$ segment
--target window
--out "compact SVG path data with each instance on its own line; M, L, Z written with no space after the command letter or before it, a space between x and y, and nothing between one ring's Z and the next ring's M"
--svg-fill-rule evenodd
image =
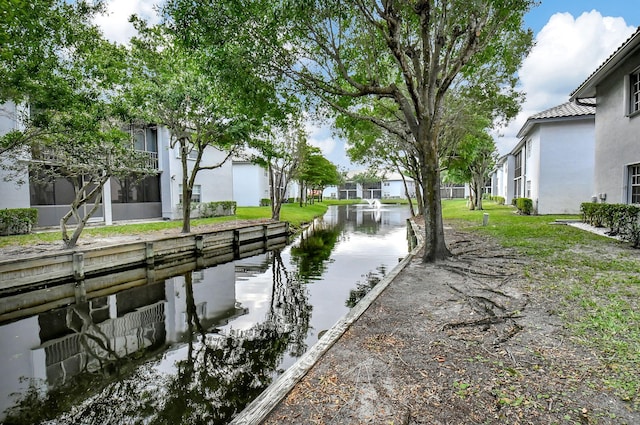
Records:
M629 95L630 93L629 102L629 115L640 111L640 69L630 75L629 80Z
M75 195L74 183L72 178L56 177L43 172L37 174L33 171L30 171L29 188L31 205L35 206L52 205L69 205L74 201ZM79 177L75 177L77 186L80 187L85 183L86 179ZM91 185L85 190L90 191L96 186ZM92 198L89 202L93 202Z
M522 165L522 149L515 155L514 178L514 197L517 198L521 197L523 188L522 187L523 174Z
M190 150L187 156L188 159L196 160L198 158L198 154L199 152L194 146L194 148Z
M640 204L640 164L636 164L629 167L629 187L630 203L635 204Z
M196 203L200 203L201 201L201 185L194 185L192 190L191 201L191 202ZM182 198L183 186L179 184L179 203L182 204Z
M146 127L132 126L130 130L133 138L134 149L140 151L153 152L158 153L157 140L157 131L156 127Z
M155 202L160 202L160 189L159 176L148 176L141 179L131 177L124 179L119 179L112 176L111 187L111 198L113 203L132 203Z
M522 176L522 151L520 151L516 154L515 158L515 162L514 175L516 178Z

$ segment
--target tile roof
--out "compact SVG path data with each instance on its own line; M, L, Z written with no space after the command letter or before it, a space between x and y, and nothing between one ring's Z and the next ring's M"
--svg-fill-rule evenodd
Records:
M596 110L595 103L595 99L583 99L580 104L573 102L567 102L530 116L529 120L553 118L557 118L578 116L595 114Z
M579 102L566 102L530 116L519 131L516 137L524 137L531 129L535 125L545 121L557 121L565 119L571 119L580 117L595 116L596 110L595 99L592 98L588 99L583 99Z

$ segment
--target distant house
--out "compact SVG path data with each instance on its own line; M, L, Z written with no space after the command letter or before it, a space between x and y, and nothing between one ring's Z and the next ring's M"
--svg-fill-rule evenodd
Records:
M385 175L382 181L382 188L381 193L382 199L396 199L407 198L406 192L408 191L410 197L415 199L416 193L416 189L414 180L408 176L404 176L404 181L402 175L397 172L389 173ZM406 184L406 191L405 188L405 182Z
M590 103L580 104L568 102L530 116L518 133L520 140L509 154L499 159L492 177L492 193L504 197L509 204L513 198L525 197L532 199L535 212L542 214L574 214L580 212L580 203L590 201L593 193L594 141L594 124L596 109L592 99Z
M414 180L408 176L404 176L397 172L390 173L386 173L377 180L365 183L359 183L348 180L360 172L351 170L347 175L347 181L339 186L331 186L324 189L323 198L334 199L401 199L406 198L405 183L406 181L407 191L411 197L415 197L415 193L416 189Z
M505 198L505 203L510 204L514 196L514 179L513 175L514 163L514 156L509 153L499 158L490 177L491 181L491 192L493 196L500 196Z
M581 103L584 98L596 98L597 110L595 121L595 147L594 192L601 202L616 203L640 203L640 28L633 34L571 94L570 100Z

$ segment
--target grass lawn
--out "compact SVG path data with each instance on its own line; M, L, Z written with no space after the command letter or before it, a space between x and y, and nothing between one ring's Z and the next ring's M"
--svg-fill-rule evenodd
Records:
M90 226L84 229L79 239L90 237L103 237L119 235L146 234L168 229L181 228L182 221L154 221L148 222L107 226ZM327 204L318 203L301 207L297 204L284 204L281 211L281 221L288 221L293 228L298 228L304 223L310 222L316 217L323 215L327 209ZM271 217L270 207L238 207L235 216L217 217L202 219L193 219L191 223L192 227L227 221L240 220L262 219ZM40 243L61 241L60 230L54 229L50 231L41 232L24 235L0 236L0 247L16 245L31 245Z
M490 202L484 203L485 211L469 211L464 200L443 201L443 217L457 228L495 237L504 247L513 248L531 260L523 272L530 280L531 291L547 291L549 298L559 302L557 312L564 320L578 342L598 353L606 369L608 384L624 399L632 401L636 408L640 408L640 311L640 250L634 249L627 244L569 226L549 224L557 219L579 219L579 216L522 216L514 213L514 208ZM483 213L489 213L488 226L482 226Z

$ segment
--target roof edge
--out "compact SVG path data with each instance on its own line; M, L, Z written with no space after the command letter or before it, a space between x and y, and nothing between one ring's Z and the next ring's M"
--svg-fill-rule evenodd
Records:
M633 34L613 53L577 88L570 94L569 101L574 101L579 98L584 98L595 97L595 87L610 73L617 67L624 58L636 49L640 47L640 25Z
M537 118L528 118L525 123L517 134L516 137L522 138L526 136L534 126L539 124L552 122L571 121L584 120L591 119L595 119L595 112L587 114L557 117Z

